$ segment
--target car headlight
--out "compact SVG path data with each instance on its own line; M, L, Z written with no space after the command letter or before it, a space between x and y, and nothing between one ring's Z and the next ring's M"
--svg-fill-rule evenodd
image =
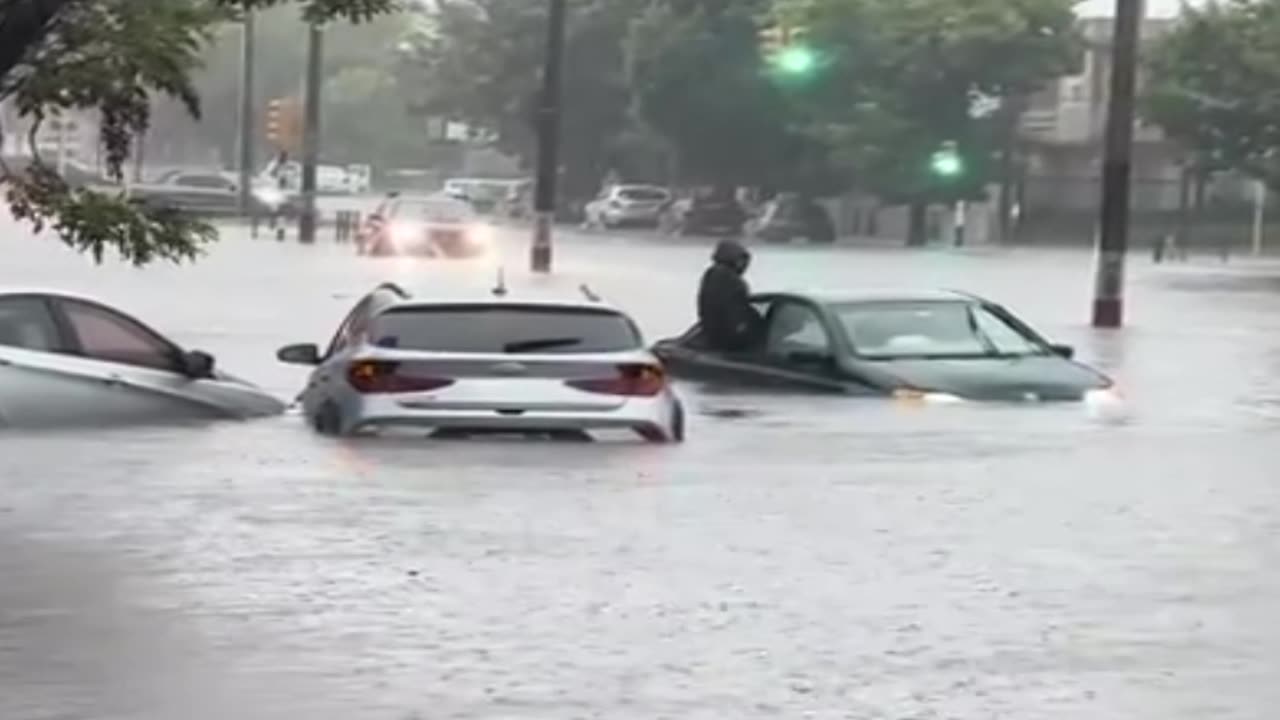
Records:
M268 187L256 189L254 194L257 199L264 204L270 207L275 208L284 204L286 197L284 193L279 189Z
M465 235L467 241L470 245L489 248L494 242L494 232L492 227L488 225L479 223L475 223L468 227Z
M420 234L420 228L414 224L406 223L395 223L390 226L388 234L391 241L398 245L412 242Z
M1083 402L1088 405L1098 407L1115 406L1123 403L1124 399L1120 392L1114 387L1090 390L1085 393L1083 397Z
M894 391L892 395L893 399L906 402L925 404L956 404L964 402L963 398L949 393L934 392L912 388L901 388Z

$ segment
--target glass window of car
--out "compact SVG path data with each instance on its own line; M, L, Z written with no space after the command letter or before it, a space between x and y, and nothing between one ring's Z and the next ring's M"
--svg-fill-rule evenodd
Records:
M72 301L64 301L62 306L78 341L79 348L82 354L93 359L176 372L179 368L179 353L176 347L141 324L123 315L96 305Z
M465 222L472 218L473 213L470 205L450 198L440 198L427 200L409 201L403 201L396 205L392 212L392 217L397 220L412 222L443 223L447 224Z
M373 294L361 300L352 310L340 325L325 354L326 358L331 357L345 349L367 326L369 310L373 303Z
M998 354L1016 356L1043 354L1047 351L1041 343L1027 336L989 308L975 305L972 309L978 330Z
M623 200L637 202L656 202L665 201L668 197L668 192L654 188L632 188L620 188L616 193L617 197Z
M1043 354L1040 346L1004 321L975 303L956 301L902 301L890 302L856 303L836 306L835 310L855 351L860 355L871 359L938 358L969 358L1011 355Z
M62 345L59 332L49 307L43 298L36 297L10 297L0 299L0 345L44 352L52 352L60 350Z
M642 347L642 338L633 323L625 316L614 312L589 308L475 304L471 305L404 307L394 308L374 318L369 334L375 344L383 347L440 352L493 354L512 353L548 354L597 353L629 351Z
M768 317L766 348L768 354L780 357L785 357L795 352L829 354L832 350L831 340L819 314L816 309L803 303L783 301L774 305Z

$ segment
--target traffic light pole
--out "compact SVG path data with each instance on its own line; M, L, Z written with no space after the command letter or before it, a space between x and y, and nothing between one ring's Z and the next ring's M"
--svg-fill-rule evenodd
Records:
M559 158L563 60L566 19L566 0L549 0L548 26L542 85L537 114L538 150L537 179L535 193L535 222L531 253L531 269L537 273L550 273L552 262L552 235L555 217Z
M1116 9L1105 151L1102 182L1095 289L1092 320L1094 328L1120 328L1124 320L1124 280L1129 231L1137 51L1141 20L1144 14L1144 0L1116 0Z
M322 66L323 58L323 27L318 24L310 25L305 85L304 124L302 148L302 166L301 189L303 206L299 220L299 241L303 243L315 243L317 219L316 197L317 185L317 168L319 156L320 132Z
M242 46L240 92L239 145L239 192L238 205L241 216L247 216L251 211L255 137L254 131L255 24L253 10L245 10L242 26Z

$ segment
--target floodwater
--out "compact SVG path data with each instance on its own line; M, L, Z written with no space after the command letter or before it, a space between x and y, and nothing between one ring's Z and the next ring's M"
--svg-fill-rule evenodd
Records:
M245 424L0 436L0 717L5 720L318 719L908 719L1271 720L1280 704L1280 472L1280 267L1210 261L1157 269L1134 257L1129 329L1100 334L1085 327L1091 283L1089 253L796 248L761 248L752 275L756 288L893 286L966 288L998 299L1117 378L1129 401L1125 412L1091 413L1080 407L900 406L881 401L683 391L696 414L684 447L328 440L314 437L295 416ZM274 348L292 341L325 341L349 306L377 281L392 280L433 293L485 292L498 263L447 266L355 259L347 248L254 242L236 233L195 268L101 268L10 229L0 243L0 284L53 286L95 294L218 356L221 366L289 397L302 386L302 371L274 363ZM502 239L516 292L575 292L579 281L633 312L652 339L684 329L708 244L569 235L558 249L559 275L541 283L525 278L522 237Z

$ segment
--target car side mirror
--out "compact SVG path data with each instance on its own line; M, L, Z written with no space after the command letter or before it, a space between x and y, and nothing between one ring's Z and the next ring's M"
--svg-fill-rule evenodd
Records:
M213 378L216 363L215 357L203 351L194 350L182 354L182 370L184 375L194 380Z
M1055 344L1050 346L1051 351L1058 356L1069 360L1074 359L1075 354L1075 350L1073 346L1062 344Z
M277 353L277 359L282 363L301 365L318 365L320 361L320 350L315 344L295 344L280 349Z

